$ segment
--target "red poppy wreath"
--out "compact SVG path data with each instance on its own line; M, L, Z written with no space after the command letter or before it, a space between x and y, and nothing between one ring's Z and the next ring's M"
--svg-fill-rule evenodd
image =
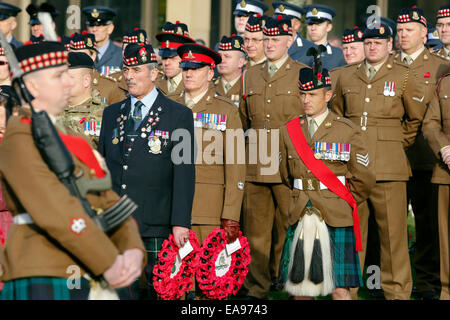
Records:
M196 277L199 287L207 298L221 300L236 294L241 287L248 272L248 266L250 262L250 251L247 239L239 232L240 249L228 255L226 248L226 235L224 230L216 227L204 241L199 253L199 262Z
M187 256L180 260L179 248L176 244L173 235L171 234L168 239L163 242L162 247L158 254L158 261L153 270L153 282L154 288L158 295L163 300L174 300L179 299L182 295L193 287L193 276L197 268L198 262L198 254L200 247L199 242L194 232L190 229L189 238L189 242L193 249Z

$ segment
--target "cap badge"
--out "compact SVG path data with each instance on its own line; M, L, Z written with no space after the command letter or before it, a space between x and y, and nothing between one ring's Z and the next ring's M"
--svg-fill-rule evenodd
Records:
M178 27L177 30L177 34L183 35L183 31L181 27Z
M417 12L418 11L413 11L412 14L412 18L415 20L419 20L420 17L419 16Z
M93 47L93 43L91 39L92 38L87 38L87 44L86 42L87 46L88 47Z
M91 14L92 17L94 18L98 18L100 14L99 13L97 9L95 8L94 8Z
M240 48L240 44L238 40L236 38L234 45L235 48Z
M379 30L379 32L381 35L385 33L385 29L384 26L381 26Z
M140 33L140 42L143 42L141 43L145 42L145 38L143 33Z
M241 1L240 5L241 7L245 7L246 6L246 2L244 0L242 1Z
M315 8L313 8L311 12L312 12L313 15L317 15L318 14L318 10Z
M191 49L188 53L187 59L194 59L195 57L192 53Z
M262 19L261 22L261 27L264 28L266 23L266 20Z
M284 5L280 5L278 9L279 9L280 12L283 12L285 9Z
M434 37L439 37L438 31L436 30L432 33Z
M168 40L166 40L166 46L168 49L170 45L170 41Z
M282 27L282 28L286 33L289 29L289 28L287 24L283 24Z
M139 53L141 57L141 61L145 63L146 61L147 63L147 56L146 58L147 52L145 47L144 47L140 49L139 52Z
M357 37L361 39L363 35L363 33L360 29L357 33Z

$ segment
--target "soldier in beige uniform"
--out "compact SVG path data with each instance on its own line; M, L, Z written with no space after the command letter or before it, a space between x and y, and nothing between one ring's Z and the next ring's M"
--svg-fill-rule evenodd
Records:
M119 88L119 80L112 76L106 76L101 74L96 70L94 70L92 80L93 88L99 92L102 102L109 105L122 101L126 98L126 90ZM80 34L76 33L71 36L69 51L78 52L82 52L90 56L93 61L95 62L97 58L98 52L95 45L95 35L87 33L87 31L84 31ZM117 75L122 73L114 73Z
M278 268L287 227L287 212L290 192L288 188L282 184L278 168L274 163L274 159L263 159L258 155L260 149L266 151L268 156L278 154L278 150L272 150L271 144L272 136L278 132L270 132L279 128L289 120L304 113L299 97L297 86L299 70L306 65L292 60L288 55L288 50L293 40L290 19L269 18L263 30L264 36L264 48L268 61L262 64L251 68L245 73L244 90L244 98L240 106L240 111L244 129L253 129L249 134L247 148L247 181L244 199L243 214L244 228L252 253L252 260L249 267L249 272L244 284L249 291L249 296L261 299L266 298L272 281L278 276ZM258 143L261 138L267 140Z
M242 97L242 72L245 61L245 54L244 45L242 37L234 35L230 37L223 36L219 44L219 50L218 52L222 59L222 62L216 67L221 77L215 81L215 87L218 94L229 99L238 107L239 107Z
M182 70L179 65L181 60L177 53L177 48L186 43L195 43L195 41L190 38L188 28L186 24L176 21L175 24L167 22L162 29L162 32L156 35L156 39L160 42L160 47L158 54L162 60L162 67L163 71L157 79L156 86L163 94L176 98L184 89L182 78Z
M437 230L437 186L431 184L432 172L436 159L428 144L425 140L421 131L419 131L414 144L406 151L413 175L407 183L407 198L411 203L414 214L416 230L416 241L414 255L415 283L417 290L423 299L437 299L436 294L440 293L439 270L439 256ZM394 55L394 61L404 63L410 67L410 76L419 86L423 93L419 98L426 109L434 95L438 79L450 71L450 62L445 59L430 53L424 46L423 40L427 33L427 23L422 10L418 8L400 10L397 22L397 33L401 50Z
M244 136L238 110L229 99L217 95L210 85L214 73L213 69L215 65L220 63L221 58L215 51L197 44L184 44L177 49L181 62L180 66L183 70L183 80L186 92L181 93L175 100L191 108L194 114L194 123L197 146L196 171L196 180L193 206L192 211L192 228L201 243L215 227L221 227L225 229L230 243L236 239L239 229L240 213L244 191L245 174L244 143ZM230 141L227 136L227 132L234 133ZM211 135L215 137L214 142L208 144ZM230 153L235 156L230 158ZM241 162L238 161L241 156Z
M68 59L69 67L69 74L73 81L73 84L68 106L63 113L57 117L64 127L75 133L86 136L94 149L97 149L101 126L103 111L106 106L101 100L97 90L92 87L92 74L95 67L91 58L85 54L80 52L71 52Z
M289 230L287 234L281 267L286 291L294 296L313 296L332 294L333 299L350 300L349 287L362 287L362 279L357 251L360 247L359 223L357 213L345 199L345 194L353 199L354 209L367 198L375 182L375 174L369 167L370 160L366 157L368 153L360 128L350 121L329 111L327 106L332 96L330 78L327 70L316 64L315 69L305 68L300 70L299 79L299 86L301 97L306 115L292 120L280 129L280 171L283 181L292 191L289 209ZM308 265L309 260L316 262L322 261L322 270L329 270L333 277L327 277L328 272L324 271L325 276L312 283L315 279L313 269L312 262ZM321 242L322 257L316 256L308 250L314 243L310 240L318 238ZM287 260L296 260L295 255L304 253L305 269L300 270ZM298 237L304 233L303 248L298 248L296 244ZM304 279L297 277L300 271L304 272ZM333 181L340 186L341 190L333 186ZM317 217L307 217L312 211ZM324 222L314 219L323 218ZM319 237L315 235L318 229Z
M439 188L438 209L439 233L440 261L440 276L442 288L440 296L441 300L450 300L449 284L450 272L449 235L450 231L449 226L449 216L450 208L449 204L450 192L450 101L450 76L448 74L440 80L437 88L437 92L430 104L423 123L423 132L432 149L439 160L436 164L433 172L432 183L437 184Z
M438 11L437 16L436 28L438 32L440 41L443 45L443 47L435 52L436 54L449 60L450 60L450 4L442 6Z
M367 28L363 34L366 58L364 62L346 67L346 77L338 77L332 107L333 111L348 118L361 127L367 140L371 165L375 170L377 182L368 200L370 207L370 214L374 214L379 229L381 248L381 285L387 299L409 299L412 288L411 270L409 262L407 237L406 184L411 174L411 170L404 149L413 143L426 109L419 101L422 96L421 89L414 83L408 67L393 61L389 56L391 45L390 39L391 30L382 22L379 28ZM369 212L360 211L361 226L364 249L366 245ZM364 265L364 251L360 256L362 265Z

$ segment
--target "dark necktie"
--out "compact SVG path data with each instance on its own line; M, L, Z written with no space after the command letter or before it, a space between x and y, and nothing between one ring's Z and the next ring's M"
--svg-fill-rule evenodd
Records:
M139 126L142 120L142 107L145 105L140 101L139 100L135 103L135 107L133 111L132 117L134 126L134 130L136 130Z

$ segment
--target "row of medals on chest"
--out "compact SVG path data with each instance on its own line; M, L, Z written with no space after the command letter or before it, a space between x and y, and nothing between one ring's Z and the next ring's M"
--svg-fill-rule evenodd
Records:
M149 116L144 126L140 130L141 132L140 137L143 139L148 139L149 152L154 154L161 153L161 145L160 136L164 141L163 145L167 147L168 133L163 131L158 135L152 132L153 127L155 127L158 123L160 121L159 114L162 110L160 106L157 112L150 111ZM114 136L112 143L117 145L119 142L123 142L125 133L125 121L130 118L122 113L117 120L119 127L119 132L118 136Z

